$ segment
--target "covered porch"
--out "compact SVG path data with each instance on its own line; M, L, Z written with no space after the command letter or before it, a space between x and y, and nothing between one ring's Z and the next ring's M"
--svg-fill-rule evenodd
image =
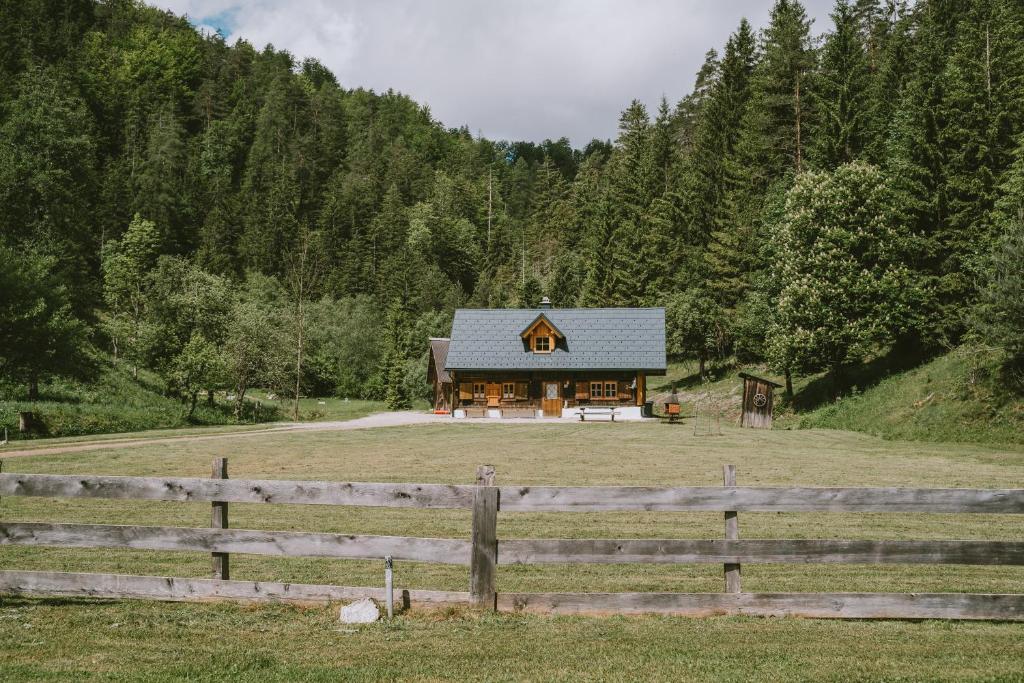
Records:
M452 393L453 416L457 418L487 418L496 419L521 418L578 419L580 408L590 407L615 408L617 419L640 419L646 396L646 378L644 373L619 371L597 372L504 372L492 371L488 372L461 372L453 376Z

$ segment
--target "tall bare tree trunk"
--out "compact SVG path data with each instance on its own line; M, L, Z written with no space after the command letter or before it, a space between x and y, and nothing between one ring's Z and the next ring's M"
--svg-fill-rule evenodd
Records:
M493 206L492 202L493 198L492 185L492 171L489 167L488 178L488 202L487 225L487 252L490 253L492 224L492 212Z
M297 308L297 345L296 368L295 393L293 407L293 420L298 422L299 416L299 400L301 384L301 378L303 354L304 334L304 314L302 302L302 291L301 286Z
M796 145L795 150L795 168L798 175L801 171L802 167L801 134L801 118L802 114L801 107L801 91L800 74L797 72L795 86L795 141Z
M305 337L305 300L315 288L321 275L322 265L319 253L314 250L318 247L311 242L318 237L304 228L300 237L300 243L288 260L288 285L295 304L295 332L296 342L295 387L292 416L296 422L299 418L299 405Z

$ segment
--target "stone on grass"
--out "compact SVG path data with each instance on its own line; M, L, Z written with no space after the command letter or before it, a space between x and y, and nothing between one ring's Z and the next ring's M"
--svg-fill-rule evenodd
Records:
M378 620L380 616L380 612L376 604L370 598L364 598L341 608L340 613L340 621L344 623L372 623Z

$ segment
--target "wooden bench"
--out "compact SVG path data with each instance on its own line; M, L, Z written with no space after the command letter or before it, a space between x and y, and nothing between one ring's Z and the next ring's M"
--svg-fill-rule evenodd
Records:
M482 406L466 406L468 407L462 408L465 412L466 418L482 418L486 417L486 408Z
M616 408L608 406L593 406L591 407L580 407L580 422L585 421L586 416L609 416L613 423L617 412Z
M536 409L529 407L520 407L513 406L502 409L502 418L536 418Z

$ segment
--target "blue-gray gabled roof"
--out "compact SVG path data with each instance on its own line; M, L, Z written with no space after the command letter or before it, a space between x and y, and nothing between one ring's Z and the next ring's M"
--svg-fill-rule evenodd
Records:
M573 370L640 370L663 374L666 368L665 335L665 317L663 308L591 308L559 309L458 309L455 313L445 367L449 370L543 370L550 369ZM542 312L566 337L551 353L535 353L527 349L519 334Z

